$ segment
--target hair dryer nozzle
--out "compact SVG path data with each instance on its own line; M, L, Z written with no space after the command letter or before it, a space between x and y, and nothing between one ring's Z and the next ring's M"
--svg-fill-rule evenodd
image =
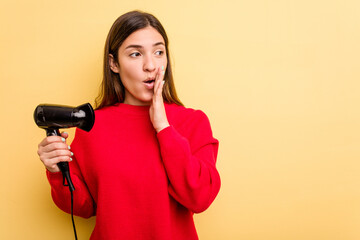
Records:
M95 115L92 106L88 103L85 104L81 105L76 108L77 112L74 112L74 118L77 118L81 124L77 127L88 132L91 130L94 124L95 120Z

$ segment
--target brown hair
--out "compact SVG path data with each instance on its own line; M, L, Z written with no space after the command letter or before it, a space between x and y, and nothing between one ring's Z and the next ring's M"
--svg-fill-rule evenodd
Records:
M110 69L109 58L110 53L118 63L118 49L129 35L138 30L150 26L157 30L162 36L165 42L165 46L167 59L167 65L164 79L166 79L162 94L165 102L172 103L183 106L176 93L170 61L168 46L168 39L165 30L158 19L152 15L148 13L137 11L131 11L119 17L112 26L107 37L104 51L103 74L103 79L101 85L99 94L96 100L96 109L100 109L104 107L112 105L116 103L120 103L124 102L125 94L125 89L118 73L115 73Z

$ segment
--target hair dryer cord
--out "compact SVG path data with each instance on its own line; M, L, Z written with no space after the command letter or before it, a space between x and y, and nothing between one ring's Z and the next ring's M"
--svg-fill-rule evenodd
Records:
M69 186L71 197L71 216L73 227L75 238L75 240L79 239L77 238L77 234L74 220L73 211L73 190L71 190L70 186Z

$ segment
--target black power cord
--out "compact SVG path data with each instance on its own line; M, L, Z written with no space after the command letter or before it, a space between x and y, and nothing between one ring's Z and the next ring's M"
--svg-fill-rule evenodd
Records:
M59 162L58 165L63 175L63 186L68 186L70 191L71 199L71 216L72 222L75 238L75 240L77 240L77 235L74 218L73 213L73 192L75 189L70 176L70 171L68 165L60 165L64 163L63 162Z
M73 228L75 237L75 240L77 240L77 234L74 220L73 211L73 191L70 187L69 190L70 188L71 200L71 216Z

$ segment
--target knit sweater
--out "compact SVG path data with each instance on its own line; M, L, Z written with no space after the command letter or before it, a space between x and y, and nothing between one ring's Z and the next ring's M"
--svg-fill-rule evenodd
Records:
M150 120L148 106L136 106L124 104L117 104L95 111L96 120L93 129L88 133L77 128L71 147L74 154L73 161L69 163L71 176L75 187L74 196L74 214L86 218L96 215L96 224L90 239L157 240L187 240L198 239L193 219L193 214L202 212L208 208L215 198L220 188L220 177L215 166L218 149L218 141L213 137L208 117L201 111L183 107L173 104L165 104L165 109L170 126L156 133ZM62 185L62 176L60 172L54 173L47 171L47 176L51 186L52 197L56 205L65 212L70 212L70 195L68 187Z

